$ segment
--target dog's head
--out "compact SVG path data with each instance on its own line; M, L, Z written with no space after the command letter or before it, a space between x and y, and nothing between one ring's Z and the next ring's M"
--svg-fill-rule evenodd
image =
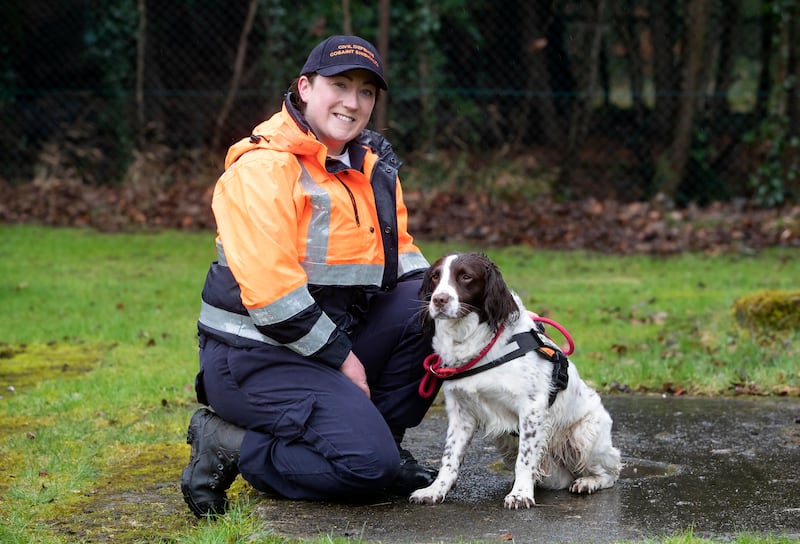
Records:
M496 264L484 255L477 253L456 253L446 255L437 260L425 273L419 297L426 303L425 319L430 323L435 319L458 319L475 312L479 317L480 322L485 322L495 331L504 320L518 313L518 307Z

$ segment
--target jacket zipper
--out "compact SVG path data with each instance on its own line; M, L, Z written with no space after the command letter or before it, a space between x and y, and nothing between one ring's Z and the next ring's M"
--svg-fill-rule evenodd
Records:
M347 192L350 198L353 208L355 219L356 225L360 227L360 221L359 214L356 201L353 193L341 178L336 174L336 179L340 182Z

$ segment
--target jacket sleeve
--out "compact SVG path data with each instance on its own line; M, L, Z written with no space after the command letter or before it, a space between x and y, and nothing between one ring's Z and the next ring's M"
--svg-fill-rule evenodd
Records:
M299 353L334 367L341 365L351 348L350 340L319 307L309 293L306 273L299 264L297 243L299 227L298 223L305 200L295 181L300 177L300 168L293 156L288 160L270 151L255 150L245 154L223 174L216 186L212 203L218 234L227 264L240 288L242 303L261 333Z
M415 244L412 236L408 231L408 212L403 199L401 184L399 178L396 187L397 217L399 262L398 267L398 279L402 280L412 277L416 277L430 266L429 263L420 250Z

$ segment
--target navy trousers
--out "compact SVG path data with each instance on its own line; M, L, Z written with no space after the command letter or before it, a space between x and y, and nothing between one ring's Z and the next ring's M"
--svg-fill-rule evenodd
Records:
M256 348L233 348L205 336L200 339L200 373L198 377L198 398L204 398L221 417L247 430L240 452L239 471L259 491L275 491L291 499L334 499L372 494L389 485L397 474L400 462L395 437L421 422L434 397L423 399L418 394L418 387L424 373L422 362L431 351L430 339L423 336L419 316L422 308L418 298L419 281L400 282L394 290L380 293L371 300L367 316L352 334L353 350L364 364L371 392L371 400L338 370L300 356L287 348L266 345Z

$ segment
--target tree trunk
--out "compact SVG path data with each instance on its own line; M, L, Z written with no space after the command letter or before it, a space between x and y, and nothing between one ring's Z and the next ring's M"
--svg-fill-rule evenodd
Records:
M547 47L552 47L547 38L547 25L551 17L549 1L537 2L523 0L520 4L520 16L522 20L522 26L526 31L526 38L522 42L523 49L521 57L524 63L521 73L527 75L525 86L528 95L522 100L514 122L513 146L520 145L528 133L533 111L537 113L536 118L539 126L548 144L559 144L563 139L563 129L552 98L553 94L545 56Z
M652 42L654 73L655 101L653 114L654 134L659 141L666 142L671 135L677 102L676 96L679 85L680 72L676 68L675 56L676 36L675 14L681 2L666 2L662 0L650 0L650 27L652 35Z
M437 96L430 92L421 92L419 96L420 110L421 117L418 128L418 137L423 149L433 149L436 145L438 120L437 115ZM417 63L417 80L421 89L431 89L435 86L432 81L432 70L428 52L430 46L429 42L418 37L415 44Z
M789 122L789 135L796 137L800 137L800 5L795 3L790 14L788 48L789 46L788 72L788 76L794 79L791 87L788 91L787 102L787 114Z
M606 20L607 0L597 0L593 11L587 19L589 22L583 36L579 38L579 53L585 59L577 73L586 74L579 79L579 96L574 102L568 130L566 150L559 176L561 184L565 187L569 187L572 183L572 175L578 159L578 150L588 131L592 112L592 101L597 89L599 56L604 36L608 29L608 24Z
M138 4L139 22L137 32L136 76L135 85L135 96L137 121L138 145L140 150L144 147L146 138L145 134L146 130L145 126L146 118L145 113L144 90L145 61L146 45L147 19L146 4L146 0L138 0Z
M352 17L349 0L342 0L342 5L343 21L342 26L343 34L348 35L353 35L352 24Z
M642 29L639 18L633 9L629 8L623 12L616 15L618 22L616 26L617 33L622 41L624 46L630 81L630 90L632 107L635 115L634 136L625 139L636 160L636 172L637 180L632 183L633 187L629 191L630 198L637 200L653 197L651 184L653 175L653 167L652 144L651 138L645 136L647 108L644 98L645 64L642 54L640 42Z
M246 18L240 34L231 82L225 99L223 105L216 119L215 128L211 144L211 149L217 149L220 143L222 130L232 107L240 84L243 67L246 56L247 50L248 37L252 29L258 5L258 0L251 0Z
M379 18L378 39L377 48L383 62L384 75L388 81L389 34L390 36L390 18L391 4L390 0L380 0L379 7ZM388 128L387 111L387 94L382 92L380 97L375 107L374 126L376 131L383 132Z
M683 82L675 132L666 160L661 166L662 170L658 173L660 177L658 185L665 194L674 199L683 178L692 142L692 136L697 105L702 92L700 86L703 80L703 72L706 53L705 40L706 32L712 0L694 0L690 3L687 18L687 36L684 42L685 60Z
M713 118L716 119L730 110L730 105L728 101L728 93L733 80L736 59L740 37L742 10L742 0L722 0L721 13L721 31L719 41L719 49L716 78L714 87L715 95L713 110Z
M586 137L591 118L592 103L598 87L599 64L601 49L603 45L604 37L608 30L608 24L605 18L607 7L607 0L598 0L592 20L592 27L591 38L589 42L587 76L582 82L583 98L578 100L577 115L573 117L574 121L570 129L570 146L575 146Z
M632 106L636 116L637 123L641 126L644 120L645 105L643 100L644 88L644 65L639 48L640 31L636 15L633 10L629 9L624 13L617 15L618 22L615 26L618 34L623 44L628 65L628 72L630 80L630 90Z
M761 18L761 32L760 69L755 109L755 123L758 124L767 117L769 110L769 103L771 91L773 47L773 40L776 29L776 23L775 16L770 9L764 9Z

